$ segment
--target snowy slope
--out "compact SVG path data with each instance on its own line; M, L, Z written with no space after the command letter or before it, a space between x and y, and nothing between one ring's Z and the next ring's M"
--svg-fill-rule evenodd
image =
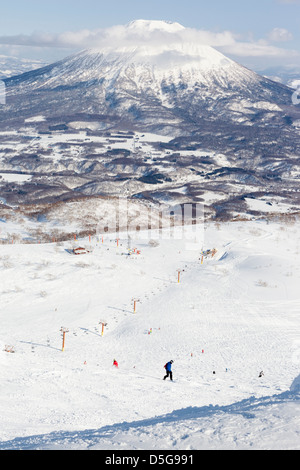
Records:
M131 234L130 248L140 250L140 254L128 255L128 239L124 234L118 245L114 236L96 238L61 244L1 245L1 308L0 358L2 378L0 408L1 423L0 449L9 449L299 449L299 363L300 359L299 312L299 226L255 221L246 223L208 224L203 233L176 232L177 239L159 238L156 232L139 240ZM174 359L174 382L162 382L164 363ZM76 245L90 247L92 252L84 256L75 256L66 251ZM218 250L216 256L201 259L201 248ZM68 328L64 352L62 352L61 326ZM108 322L102 338L100 321ZM112 367L113 359L119 360L119 370ZM9 345L14 347L14 354L4 351ZM139 300L134 314L133 298ZM181 270L179 283L177 269Z

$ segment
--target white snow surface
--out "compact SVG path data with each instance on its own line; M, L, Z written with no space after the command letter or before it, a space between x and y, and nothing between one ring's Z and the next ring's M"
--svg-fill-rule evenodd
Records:
M285 449L300 449L300 353L299 284L300 274L299 225L251 221L221 224L207 223L201 236L197 235L169 238L166 233L150 243L146 233L138 239L131 233L130 249L139 249L141 253L128 256L128 236L121 234L118 247L114 235L99 236L62 244L0 245L1 306L0 357L1 376L0 403L0 449L53 450L118 450ZM164 364L173 358L174 381L163 381ZM92 250L88 255L75 256L66 250L81 245ZM215 256L201 260L201 248L218 250ZM68 328L63 352L61 327ZM100 322L108 322L102 336ZM120 363L118 370L112 366L114 358ZM134 314L133 299L139 300ZM5 351L13 346L14 353Z

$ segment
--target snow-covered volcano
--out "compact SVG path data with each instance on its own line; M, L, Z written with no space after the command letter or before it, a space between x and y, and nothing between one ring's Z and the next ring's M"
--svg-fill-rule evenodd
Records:
M221 119L227 122L253 123L256 117L264 112L265 122L280 122L282 117L281 106L291 104L291 89L260 76L226 57L212 47L198 43L192 35L184 34L185 28L178 23L139 20L129 23L123 30L123 37L116 31L116 40L110 37L103 41L101 47L85 50L51 65L7 80L7 106L2 115L5 122L42 113L46 118L61 118L65 115L67 121L72 115L86 113L93 115L100 115L116 123L125 122L127 126L138 125L145 128L175 135L197 129L202 121Z

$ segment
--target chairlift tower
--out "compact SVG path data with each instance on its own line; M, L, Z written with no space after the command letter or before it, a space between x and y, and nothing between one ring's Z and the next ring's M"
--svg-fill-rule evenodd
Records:
M65 345L65 335L68 331L69 333L69 329L65 328L66 327L61 327L61 330L60 331L62 332L63 338L62 351L64 351Z

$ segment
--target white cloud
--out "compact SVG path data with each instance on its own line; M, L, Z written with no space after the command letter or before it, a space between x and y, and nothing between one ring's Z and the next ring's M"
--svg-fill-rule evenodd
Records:
M69 31L59 34L55 34L40 32L35 32L30 35L0 36L0 44L13 45L18 45L38 47L56 47L113 49L125 47L134 47L138 44L143 45L149 45L149 42L154 45L186 42L216 46L234 43L235 39L234 33L227 31L216 33L208 31L189 28L184 28L172 31L160 29L144 29L141 27L135 28L121 25L117 25L106 29L92 30L83 30L75 32Z
M215 32L190 28L185 28L177 23L138 20L126 25L118 25L104 29L90 30L86 29L74 32L70 31L58 34L35 32L30 35L4 36L0 37L0 44L14 46L29 46L37 48L55 48L76 49L97 48L101 50L122 50L139 46L146 46L153 49L154 53L158 50L162 51L187 44L190 51L192 45L198 45L203 44L218 48L225 54L230 54L236 57L273 57L283 58L292 57L299 57L299 51L277 47L272 42L291 40L291 35L285 28L275 28L268 34L267 38L258 40L250 39L246 40L240 36L230 31Z
M280 58L295 57L300 57L300 53L295 50L289 50L273 46L266 43L264 44L262 40L261 42L253 42L249 43L243 42L238 42L232 45L228 45L220 48L225 53L234 55L240 57L276 57Z
M277 42L283 42L292 40L293 36L292 35L287 29L283 28L277 28L274 28L267 36L270 41Z

